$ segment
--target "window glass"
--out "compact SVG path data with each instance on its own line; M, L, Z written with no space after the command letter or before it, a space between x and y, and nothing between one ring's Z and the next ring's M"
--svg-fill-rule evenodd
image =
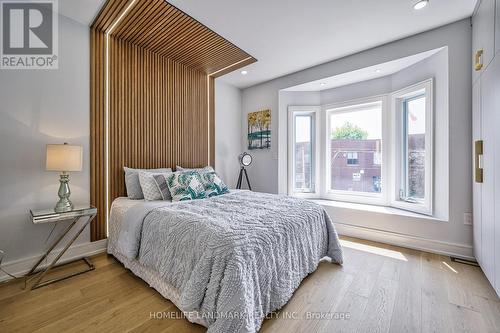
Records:
M381 193L381 158L382 124L382 112L381 103L373 103L368 106L365 104L351 107L347 110L339 109L330 110L329 114L330 120L329 136L330 158L330 190L339 191Z
M425 120L426 109L426 103L425 94L403 100L403 142L406 142L403 146L403 161L402 199L409 200L422 201L425 197L425 163L426 157L425 144L426 118Z
M347 155L347 164L350 165L357 165L358 163L358 153L356 152L348 152Z
M294 170L294 184L296 192L314 192L314 188L313 159L313 117L310 113L306 115L295 115L295 121L294 138L295 142L294 155L295 153Z

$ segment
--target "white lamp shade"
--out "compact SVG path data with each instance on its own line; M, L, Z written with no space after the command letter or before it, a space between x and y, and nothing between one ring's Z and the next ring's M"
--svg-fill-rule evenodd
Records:
M72 171L81 171L82 169L83 151L82 146L75 145L61 144L48 144L46 152L46 171L65 171L67 172Z

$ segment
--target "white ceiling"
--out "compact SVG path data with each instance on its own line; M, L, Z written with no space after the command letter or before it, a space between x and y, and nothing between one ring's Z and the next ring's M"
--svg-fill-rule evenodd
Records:
M364 50L471 16L477 0L431 0L427 7L419 11L413 9L414 0L241 0L170 0L169 2L181 9L258 59L257 63L247 66L248 74L244 77L239 71L228 74L220 79L238 87L243 88Z
M228 74L220 79L241 88L246 87L323 63L449 23L471 16L477 0L431 0L427 7L419 11L413 10L413 5L417 0L234 0L168 0L174 5L246 51L258 59L257 63L247 66L248 75L242 76L239 71ZM85 24L90 24L105 0L59 0L59 13Z
M358 70L352 71L310 82L288 88L283 90L290 91L320 91L334 88L387 76L393 74L413 65L430 57L443 49L444 48L432 50L414 55L383 63L373 66L363 68Z
M105 2L105 0L58 0L58 12L62 15L68 17L85 25L90 25L97 14L101 7Z

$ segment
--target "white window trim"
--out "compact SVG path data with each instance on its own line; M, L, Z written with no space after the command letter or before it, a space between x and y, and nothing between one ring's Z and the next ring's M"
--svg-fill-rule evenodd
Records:
M387 137L387 126L383 125L387 117L385 116L386 102L386 95L380 95L363 98L350 100L345 102L329 104L322 106L322 114L324 115L323 140L324 151L326 151L322 165L323 168L322 173L324 179L321 196L323 198L331 200L378 205L387 205L386 195L387 191L382 190L382 193L355 192L330 189L331 170L326 166L331 164L330 148L331 142L327 134L330 128L330 113L337 113L348 112L354 108L359 108L360 105L366 104L367 108L376 103L381 103L382 109L382 144L381 151L382 155L381 176L381 186L384 190L387 182L387 168L385 163L387 152L384 146L384 143Z
M391 93L391 100L393 139L391 142L393 151L391 164L394 175L391 188L390 205L397 208L408 210L422 214L429 215L433 215L433 194L434 190L433 185L433 162L434 158L433 145L433 131L434 107L433 98L433 79L428 79L395 92ZM400 199L401 181L402 177L401 162L403 157L402 146L403 127L398 125L402 123L402 110L400 101L404 98L407 98L419 94L423 89L425 92L426 103L425 146L426 151L425 164L425 199L423 203L408 202Z
M293 195L293 196L305 198L319 198L321 194L320 173L321 157L320 148L320 113L321 109L320 106L288 106L288 161L287 165L288 181L288 193ZM294 184L295 166L295 152L294 148L295 140L295 130L294 121L296 115L310 115L314 114L314 123L312 136L314 140L313 146L314 184L314 192L295 192Z

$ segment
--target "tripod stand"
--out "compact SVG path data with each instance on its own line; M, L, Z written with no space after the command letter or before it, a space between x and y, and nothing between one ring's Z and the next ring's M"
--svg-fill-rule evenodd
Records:
M249 190L252 190L251 187L248 176L247 172L244 166L241 166L240 169L239 175L236 188L239 189L241 189L242 183L242 179L243 173L244 171L245 176L248 186Z

